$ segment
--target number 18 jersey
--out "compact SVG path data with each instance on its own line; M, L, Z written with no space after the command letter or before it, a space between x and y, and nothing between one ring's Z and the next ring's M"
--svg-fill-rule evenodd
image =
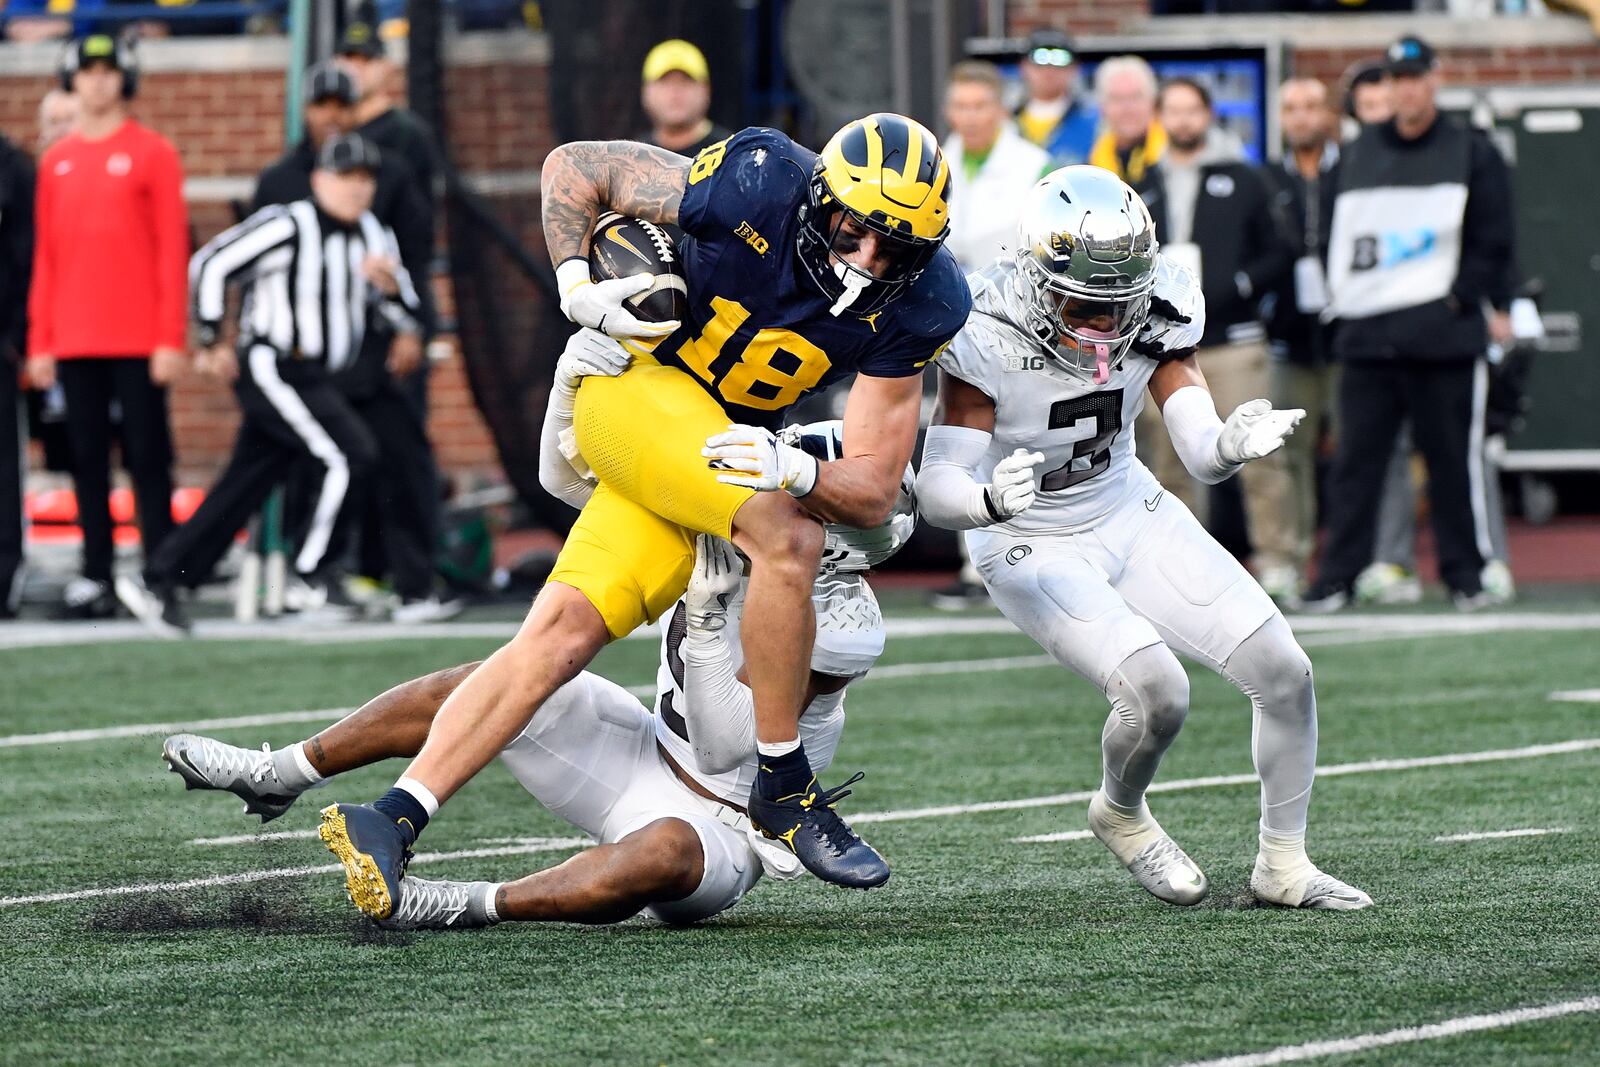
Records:
M1134 479L1142 487L1152 479L1135 455L1134 422L1144 403L1148 383L1157 363L1130 351L1102 386L1065 370L1025 328L1026 302L1017 287L1016 263L1004 258L985 270L969 275L975 306L965 326L938 360L940 368L987 394L995 403L995 427L991 443L976 475L980 482L988 481L998 460L1020 448L1042 453L1046 460L1033 468L1038 497L1024 513L985 530L1022 535L1074 533L1095 527L1125 498Z

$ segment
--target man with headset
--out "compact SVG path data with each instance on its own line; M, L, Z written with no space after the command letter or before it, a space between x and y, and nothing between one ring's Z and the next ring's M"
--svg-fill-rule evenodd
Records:
M184 369L189 233L179 155L167 139L127 117L127 102L137 90L137 67L129 46L100 33L77 41L66 54L61 73L62 86L80 98L78 127L43 154L38 173L33 281L30 296L26 372L33 387L44 390L59 379L64 391L73 476L84 543L82 576L67 585L62 611L70 617L99 618L114 614L109 463L113 400L120 406L122 452L137 498L143 547L147 559L171 530L172 454L165 390Z

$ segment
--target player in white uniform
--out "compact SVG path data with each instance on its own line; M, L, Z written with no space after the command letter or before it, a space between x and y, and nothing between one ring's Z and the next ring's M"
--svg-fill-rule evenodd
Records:
M654 714L624 688L586 671L558 690L500 755L510 770L540 803L599 843L557 866L509 883L438 881L406 877L395 913L380 925L401 929L478 927L509 920L608 923L644 912L669 923L691 923L733 907L765 873L785 880L805 873L792 853L754 831L741 806L757 770L753 697L743 677L738 629L743 597L742 563L729 543L702 536L689 590L667 618ZM419 750L438 709L475 663L421 677L389 691L306 742L278 750L250 750L190 734L167 739L163 756L189 787L232 791L265 820L277 817L306 789L337 773ZM861 572L893 554L915 526L910 467L892 518L876 531L828 526L823 569L814 587L817 633L800 736L819 771L830 763L843 730L845 686L869 671L883 651L884 629L877 603ZM840 422L786 429L784 439L826 460L840 455ZM828 809L846 794L853 779L817 798ZM560 431L547 420L547 441Z
M1278 448L1304 412L1273 410L1265 399L1243 404L1222 423L1192 355L1204 326L1204 302L1192 273L1160 257L1148 211L1130 188L1106 170L1068 166L1040 180L1023 204L1018 252L971 276L975 310L940 363L940 405L927 438L917 487L921 514L936 525L963 530L973 559L998 607L1066 667L1102 688L1113 708L1103 731L1103 784L1089 805L1089 827L1148 891L1174 904L1194 904L1207 892L1206 876L1153 819L1143 796L1188 710L1189 682L1173 651L1182 652L1223 675L1249 697L1253 708L1252 752L1262 783L1260 849L1250 883L1257 898L1282 905L1345 910L1370 906L1368 895L1316 869L1303 845L1316 753L1316 714L1311 665L1269 596L1136 458L1133 430L1147 391L1160 409L1188 471L1212 484Z

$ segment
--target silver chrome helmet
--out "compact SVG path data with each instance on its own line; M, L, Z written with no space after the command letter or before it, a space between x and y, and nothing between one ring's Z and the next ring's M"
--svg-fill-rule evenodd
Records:
M1103 383L1126 354L1145 322L1155 280L1158 247L1150 214L1135 191L1110 171L1087 164L1060 168L1041 179L1026 196L1020 216L1017 277L1021 296L1027 303L1027 327L1069 371Z
M821 568L823 573L864 571L880 564L895 554L910 538L916 524L915 470L908 462L889 519L877 527L866 529L831 523L825 525L825 542ZM824 463L843 457L843 420L828 420L812 423L786 426L776 435L785 443L799 448Z

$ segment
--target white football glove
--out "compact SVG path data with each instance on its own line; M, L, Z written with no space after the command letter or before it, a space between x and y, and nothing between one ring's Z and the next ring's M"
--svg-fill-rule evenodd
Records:
M625 300L648 289L653 282L649 274L595 282L591 280L587 259L572 257L560 264L556 271L561 311L570 320L582 326L593 328L615 338L661 338L677 329L679 321L647 322L636 317L624 304Z
M1304 409L1273 409L1269 400L1255 399L1242 404L1229 415L1217 440L1217 456L1225 464L1238 465L1267 456L1279 449L1307 413Z
M818 460L800 449L779 441L772 432L764 428L730 423L726 432L708 438L701 454L712 462L707 464L714 470L734 472L717 474L718 482L767 491L783 490L802 498L814 488L818 475Z
M1040 452L1031 452L1020 448L996 463L990 485L985 489L985 496L991 511L999 521L1006 521L1025 511L1034 503L1037 494L1032 469L1046 457Z
M701 534L696 537L696 559L684 599L688 624L691 629L706 632L720 631L726 626L730 602L740 586L743 564L732 544L722 538Z
M591 376L616 377L627 369L633 357L620 343L611 337L594 329L583 328L570 337L556 367L556 380L562 388L575 392L582 379Z

